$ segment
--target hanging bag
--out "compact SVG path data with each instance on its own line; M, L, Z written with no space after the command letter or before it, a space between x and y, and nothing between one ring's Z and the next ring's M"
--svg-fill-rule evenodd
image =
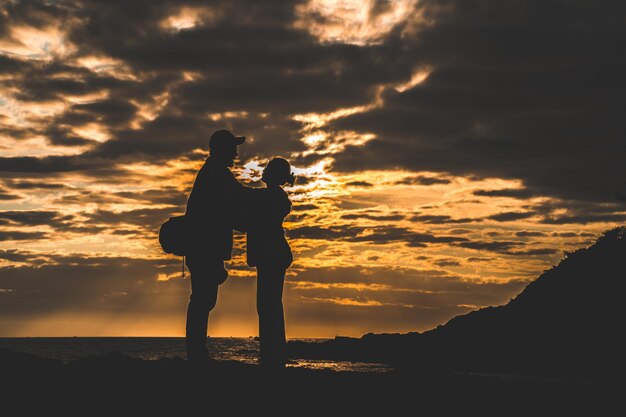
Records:
M185 273L185 256L187 253L190 242L189 228L189 219L184 215L171 217L162 224L159 231L159 242L164 252L168 254L173 254L179 256L183 256L182 261L182 276L184 279Z
M185 215L170 217L166 222L161 225L159 233L159 242L165 253L181 256L185 256L187 252L189 240L188 224L188 220Z

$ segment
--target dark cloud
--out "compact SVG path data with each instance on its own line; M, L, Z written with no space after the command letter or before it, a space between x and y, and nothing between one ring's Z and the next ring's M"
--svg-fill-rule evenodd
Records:
M62 7L65 5L13 1L3 2L3 7L6 13L0 14L0 35L9 37L9 22L42 29L54 24L61 17L67 17L72 11L72 7Z
M58 231L65 232L69 232L79 234L96 234L105 231L110 230L106 227L102 226L92 226L88 225L86 226L66 224L65 226L55 228Z
M58 198L53 201L54 203L67 204L78 204L82 205L87 203L106 204L115 201L111 195L107 193L97 192L92 191L83 189L84 190L77 190L77 192L68 193Z
M204 147L209 136L214 130L225 127L251 138L240 151L241 159L298 153L308 149L299 139L302 124L292 119L295 113L323 112L365 104L374 100L379 85L404 79L411 75L412 61L402 53L404 47L398 44L362 46L339 44L322 45L305 30L294 27L296 2L278 1L263 2L249 1L238 2L186 3L210 9L211 18L200 22L196 27L180 31L169 31L160 26L163 19L178 13L182 4L175 2L141 1L122 5L103 2L78 2L69 8L59 4L20 6L14 4L9 12L14 23L27 22L33 13L48 16L36 23L44 27L71 14L73 18L64 28L68 30L68 39L78 47L78 54L102 55L119 60L135 74L136 79L122 79L55 61L30 68L10 81L21 100L36 101L51 100L66 95L81 95L108 90L109 96L89 103L75 104L49 121L49 127L40 131L53 143L66 146L85 145L85 139L73 134L71 128L93 122L105 124L112 138L81 155L65 159L76 169L87 170L94 165L105 166L109 163L146 159L156 162L188 154L195 148ZM169 99L156 118L138 130L129 128L129 123L136 115L138 104L154 104L156 97L166 92ZM45 166L39 160L0 160L6 171L34 172L70 169L60 160L49 161ZM185 78L183 72L195 73L193 79ZM219 116L226 112L234 112L235 116ZM387 65L392 58L396 65Z
M396 242L404 242L410 247L424 247L428 244L464 242L469 240L463 237L447 236L438 236L428 233L416 233L406 228L389 226L380 226L368 227L344 225L346 226L332 226L327 228L316 226L304 226L288 230L287 233L290 238L323 239L328 240L334 240L338 239L353 242L362 242L376 244L386 244Z
M415 176L409 176L397 181L393 184L404 185L422 185L429 186L427 185L446 184L450 184L451 180L445 178L433 177L428 177L421 175Z
M408 242L410 244L418 240L411 240L414 234L406 228L392 227L374 227L357 236L347 238L346 240L353 242L365 242L375 244L385 244L395 242ZM421 242L416 245L422 246Z
M117 230L113 230L111 233L115 235L141 235L142 233L137 230L131 229L115 229Z
M84 104L78 104L74 106L75 111L80 112L91 113L97 116L97 120L109 125L115 125L124 124L130 122L134 116L137 110L136 106L123 99L117 98L109 98L111 99L106 99Z
M154 231L158 230L158 226L181 209L171 207L166 208L143 208L116 212L103 209L99 209L92 212L82 214L88 218L90 223L115 225L126 224L141 226L149 228Z
M30 67L30 64L4 55L0 55L0 73L5 74L13 74L17 73L22 70L26 67ZM5 25L4 28L8 28L8 25Z
M286 230L288 236L291 238L322 239L330 240L335 239L340 239L349 237L353 237L363 232L366 228L360 227L344 226L328 227L328 228L317 226L304 226L300 227L294 228Z
M302 221L307 218L309 218L312 216L311 215L307 213L295 214L291 213L286 217L285 221L292 222L298 222Z
M471 230L467 229L452 229L447 231L448 234L467 234L472 232Z
M10 249L6 250L0 249L0 259L4 259L13 262L28 262L32 264L35 261L40 257L32 252L28 251L23 251L15 249Z
M86 161L76 156L54 156L36 157L24 156L22 157L0 157L0 173L7 172L30 173L68 172L73 171L84 170L95 167L97 163L93 161Z
M510 255L523 256L536 256L551 255L555 254L560 251L556 249L546 248L540 248L538 249L532 249L517 251L518 250L513 251L509 251L503 252Z
M0 189L0 201L4 201L15 200L23 198L21 195L12 193L2 189Z
M296 184L299 185L304 185L308 184L314 180L314 178L302 175L298 175L296 179Z
M583 224L603 222L617 222L622 223L626 222L626 214L596 214L592 213L586 214L582 214L575 215L567 215L547 216L541 219L540 223L557 225L560 224Z
M412 233L409 238L409 246L422 246L419 244L428 243L447 243L464 242L468 240L468 239L462 237L448 236L435 236L430 234L418 233Z
M352 181L345 183L346 186L363 187L372 187L373 185L372 183L365 181Z
M37 65L2 56L2 69L14 77L6 82L26 100L48 100L66 94L86 94L109 89L109 96L89 103L74 104L39 131L52 143L73 146L87 143L69 129L93 121L105 124L113 138L78 156L0 158L0 171L30 173L81 170L96 176L95 168L131 160L159 161L188 154L193 149L204 146L211 131L225 126L254 138L241 149L242 159L300 152L307 148L299 140L301 124L291 118L296 113L322 112L371 103L382 85L382 106L334 121L333 130L348 129L377 135L364 146L349 146L335 158L336 170L401 168L486 177L522 178L527 191L500 190L500 194L520 198L536 194L591 201L614 201L623 206L625 168L620 156L623 133L620 112L624 63L613 51L621 50L624 28L616 19L621 3L601 9L582 1L445 1L418 1L419 12L428 18L429 25L416 24L414 36L401 31L414 23L407 20L376 45L321 44L305 30L294 27L296 1L188 3L211 8L211 18L201 18L198 26L180 31L163 30L161 20L180 11L180 2L142 1L120 5L103 2L51 3L10 2L3 17L3 37L12 24L44 28L62 20L79 54L97 54L121 60L139 78L121 79L55 60ZM157 117L137 130L128 127L139 103L152 104L164 92L169 99ZM416 67L433 69L425 82L399 93L389 86L407 81ZM449 183L447 178L415 176L405 178L401 183L426 185ZM244 114L212 120L206 115L231 111ZM184 70L198 75L192 79L184 79ZM373 15L388 5L371 7ZM496 195L494 190L478 195Z
M409 247L424 247L428 244L463 242L469 240L465 238L450 236L438 236L428 233L416 233L405 228L393 227L376 227L371 229L371 232L348 238L347 240L354 242L367 242L375 244L384 244L394 242L406 242Z
M525 244L523 242L513 241L469 241L457 243L457 245L465 248L495 252L503 253L508 252L512 249L516 247L522 246Z
M468 260L466 261L471 262L487 262L491 260L491 258L479 257L470 257L466 259Z
M435 264L440 267L454 267L459 266L462 264L460 262L455 260L445 259L446 260L441 260L435 261Z
M365 219L379 221L396 221L402 220L406 217L401 214L377 215L365 213L348 213L350 214L345 214L341 216L342 219L349 220Z
M188 192L180 192L176 187L166 186L157 189L153 189L137 192L123 191L112 194L111 197L119 197L140 202L147 202L160 205L163 204L180 207L187 203Z
M535 213L531 212L504 212L488 216L487 219L494 220L500 222L506 222L529 218L535 216Z
M166 2L139 2L122 6L103 3L82 3L72 11L79 22L69 26L69 39L83 50L121 60L140 76L141 80L119 80L87 72L72 78L49 78L52 72L64 73L60 68L45 67L46 74L34 74L19 85L34 99L48 99L61 94L84 94L105 88L112 90L110 97L86 104L75 104L57 119L64 124L74 125L96 120L114 128L112 140L81 156L79 160L90 160L96 157L110 159L124 155L145 155L155 160L177 156L203 145L211 132L225 126L253 138L241 151L242 158L297 152L307 149L297 138L301 124L291 118L294 113L329 111L370 102L374 96L377 84L408 75L409 67L385 65L387 58L397 54L393 49L363 48L350 45L321 45L304 30L293 28L295 2L247 2L196 3L212 10L212 18L194 28L181 31L168 31L159 26L162 20L180 11L181 4ZM159 116L138 132L122 128L136 113L135 101L144 102L168 90L168 103ZM243 114L213 122L206 115L225 112L247 112ZM79 139L50 132L52 139L61 143L79 143ZM182 71L191 71L199 75L192 80L183 80ZM28 10L12 10L16 15L26 15Z
M575 224L604 223L608 222L623 223L626 219L626 212L619 204L613 203L604 203L577 201L569 201L562 204L551 201L536 204L523 206L526 209L540 217L539 222L546 224Z
M332 128L354 130L376 134L377 138L362 146L350 146L335 159L335 169L349 171L362 169L403 167L412 170L428 170L463 175L522 179L529 195L546 195L569 199L624 203L617 197L625 195L626 166L623 162L623 146L622 99L626 92L621 81L626 63L615 51L623 49L626 29L616 17L625 11L623 3L611 2L611 7L599 7L585 1L480 1L452 0L443 2L432 0L417 2L430 23L418 29L414 37L405 39L406 55L414 59L414 65L430 65L433 71L423 83L403 92L388 89L383 95L386 104L378 108L335 121Z
M520 199L526 199L535 195L531 190L527 189L499 189L495 190L477 190L472 193L477 196L500 197L510 197Z
M4 181L6 185L12 189L24 190L39 189L49 189L47 190L56 189L62 189L66 188L66 185L61 183L48 182L38 181L21 181L9 179L5 179Z
M543 232L537 231L519 231L514 234L518 237L540 237L547 236L547 234Z
M569 238L578 236L583 237L597 237L597 234L586 232L553 232L549 235L556 237L560 237Z
M25 241L32 240L38 240L43 239L49 236L46 232L28 232L12 230L0 230L0 241L4 241L21 240Z
M319 208L319 206L315 204L309 203L305 203L307 204L295 204L292 206L292 210L297 211L304 211L315 210Z
M0 225L4 225L10 227L16 227L21 226L25 227L40 226L48 226L54 229L58 232L68 232L80 234L95 234L107 230L107 227L90 224L77 220L74 215L65 215L56 211L34 211L0 211ZM23 231L18 234L6 230L7 236L12 236L17 239L19 236L27 238L39 236L48 238L48 234L37 234L38 232Z
M20 84L21 88L16 97L17 99L28 102L39 101L43 102L58 99L65 95L83 95L97 91L92 84L88 83L89 79L82 79L90 74L84 70L57 63L43 67L44 68L31 67L21 80ZM66 77L62 78L50 77L62 72ZM70 74L75 77L70 78L65 78Z
M450 224L467 223L480 222L483 220L480 218L453 218L447 215L433 215L419 214L411 217L411 221L415 222L431 224Z
M54 226L62 224L67 221L73 219L74 215L64 215L56 211L32 210L34 211L0 211L0 219L5 219L17 224L27 226L32 226L47 225Z

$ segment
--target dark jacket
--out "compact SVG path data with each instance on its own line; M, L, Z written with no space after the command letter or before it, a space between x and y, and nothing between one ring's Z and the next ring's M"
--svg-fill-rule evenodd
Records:
M200 254L214 259L229 260L232 255L233 239L232 234L235 210L241 205L245 187L238 182L228 167L209 157L197 174L193 187L187 202L186 213L191 225L192 254Z
M292 253L286 238L282 223L291 210L291 203L286 192L281 187L253 189L247 195L248 201L251 208L247 234L247 262L249 266L267 265L287 268L293 261Z

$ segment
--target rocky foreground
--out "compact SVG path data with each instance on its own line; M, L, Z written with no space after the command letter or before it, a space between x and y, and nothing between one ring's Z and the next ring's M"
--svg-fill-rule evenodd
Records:
M218 412L277 412L281 413L318 412L350 412L419 413L425 410L445 413L493 410L504 413L524 410L537 414L538 410L555 412L570 409L596 411L611 403L614 385L608 381L588 381L449 372L395 371L383 374L323 371L292 368L271 372L257 366L231 362L219 362L197 366L181 359L165 359L154 361L135 359L119 354L81 359L67 363L0 349L0 368L2 372L2 401L4 409L20 412L5 415L29 415L33 412L79 412L84 415L111 413L124 415L137 412L197 412L208 415Z

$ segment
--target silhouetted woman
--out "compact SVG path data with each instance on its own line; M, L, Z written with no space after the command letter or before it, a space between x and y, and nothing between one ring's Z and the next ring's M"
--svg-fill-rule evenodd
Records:
M261 179L268 187L254 190L250 209L252 213L247 233L247 264L257 268L257 310L259 318L260 360L262 365L282 367L286 360L286 348L284 315L282 301L282 294L286 271L293 261L291 249L286 239L282 223L291 210L291 202L282 187L285 183L293 184L295 180L290 164L284 158L274 158L266 165Z

